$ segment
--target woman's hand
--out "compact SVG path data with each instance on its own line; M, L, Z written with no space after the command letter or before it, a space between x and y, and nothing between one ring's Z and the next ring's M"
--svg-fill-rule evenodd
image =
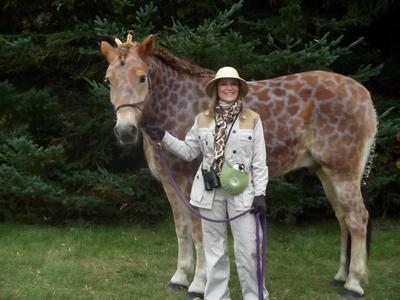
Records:
M151 139L157 142L160 142L163 138L165 134L165 130L158 128L147 127L146 126L145 131L149 136Z
M255 196L252 205L252 209L253 207L252 213L256 214L259 213L263 215L266 214L267 207L266 202L266 197L263 195L257 195L259 196Z

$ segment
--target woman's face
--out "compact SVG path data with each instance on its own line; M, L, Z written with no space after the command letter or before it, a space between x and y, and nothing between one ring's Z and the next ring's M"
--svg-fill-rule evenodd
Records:
M235 101L238 97L239 93L239 80L234 78L223 78L219 80L218 79L217 88L218 96L220 100L227 102L231 102Z

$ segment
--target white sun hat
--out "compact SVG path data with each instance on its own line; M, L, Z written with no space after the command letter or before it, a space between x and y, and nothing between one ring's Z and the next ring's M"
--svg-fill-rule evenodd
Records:
M238 79L240 84L239 93L239 97L243 98L243 97L247 95L249 88L247 82L239 76L238 72L235 68L228 66L219 69L216 74L214 79L210 80L207 84L205 90L208 97L212 97L212 91L214 90L218 80L222 78L231 78Z

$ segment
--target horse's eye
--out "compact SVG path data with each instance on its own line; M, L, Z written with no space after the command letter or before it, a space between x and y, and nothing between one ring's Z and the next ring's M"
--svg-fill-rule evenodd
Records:
M146 75L142 75L140 76L139 77L139 81L140 83L144 83L146 80Z

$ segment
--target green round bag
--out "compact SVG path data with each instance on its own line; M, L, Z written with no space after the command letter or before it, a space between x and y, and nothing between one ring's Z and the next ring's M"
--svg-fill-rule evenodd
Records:
M244 191L248 184L248 174L240 164L235 164L233 165L227 161L225 161L222 168L220 175L220 179L221 185L224 190L233 195L237 195Z

